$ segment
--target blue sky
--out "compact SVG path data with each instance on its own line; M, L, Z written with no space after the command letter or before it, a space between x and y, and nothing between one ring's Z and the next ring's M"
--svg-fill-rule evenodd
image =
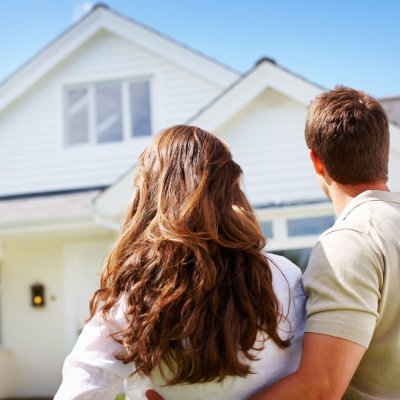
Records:
M112 8L234 68L240 72L244 72L251 68L256 60L265 55L273 58L281 65L329 89L336 84L343 84L364 90L373 95L380 97L400 95L400 1L392 0L203 0L110 0L106 3ZM0 0L0 82L70 25L95 2L74 0Z

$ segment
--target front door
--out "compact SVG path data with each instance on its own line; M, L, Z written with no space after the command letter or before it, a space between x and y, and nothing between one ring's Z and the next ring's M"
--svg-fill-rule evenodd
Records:
M104 240L98 240L96 241L88 241L72 242L64 244L64 276L65 310L66 354L71 351L84 325L84 321L89 315L89 301L94 292L99 286L101 272L108 252L110 247L110 241Z

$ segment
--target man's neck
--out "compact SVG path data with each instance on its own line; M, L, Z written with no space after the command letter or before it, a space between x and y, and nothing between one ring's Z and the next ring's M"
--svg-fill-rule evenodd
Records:
M329 196L333 203L336 215L338 216L349 203L354 198L360 194L368 190L389 191L386 182L380 182L372 183L353 185L346 185L340 184L336 182L332 182L329 188Z

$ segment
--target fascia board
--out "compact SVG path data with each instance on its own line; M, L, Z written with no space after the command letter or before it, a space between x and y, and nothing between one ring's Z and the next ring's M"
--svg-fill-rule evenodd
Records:
M93 212L99 219L104 217L111 218L118 217L126 212L129 205L129 201L133 195L133 180L136 173L136 168L133 168L124 175L117 181L98 196L93 203Z
M98 8L76 25L57 39L13 75L0 86L0 112L15 100L74 52L99 31L105 30L115 34L160 56L167 60L192 72L220 87L226 87L238 78L239 74L188 49L156 33L105 9Z
M99 226L94 220L92 216L85 216L85 217L70 219L59 219L39 220L14 223L8 223L0 226L0 237L6 237L10 235L16 235L30 233L42 233L58 231L65 231L63 232L71 231L98 230L104 230L105 228Z
M100 19L95 13L68 32L53 43L46 49L28 63L28 64L18 71L0 87L0 111L2 111L15 100L52 70L66 59L71 54L86 42L102 28Z
M322 89L309 83L270 63L265 62L261 64L248 74L246 75L235 85L203 112L190 121L193 125L200 126L207 130L214 131L220 126L236 114L266 89L270 87L302 104L306 107L314 97L322 92Z

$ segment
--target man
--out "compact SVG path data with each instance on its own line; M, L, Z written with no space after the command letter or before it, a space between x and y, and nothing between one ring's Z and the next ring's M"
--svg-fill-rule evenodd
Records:
M389 192L387 185L389 142L388 120L380 104L373 98L361 92L343 87L339 87L318 97L310 106L306 125L305 134L311 157L321 188L332 201L338 217L334 227L322 234L311 256L303 281L308 300L307 305L307 318L301 363L296 372L255 396L253 400L282 399L342 399L355 400L400 399L400 195Z
M390 193L387 185L389 142L388 122L385 112L376 100L362 92L343 87L322 94L310 105L305 131L306 141L310 151L310 156L322 190L332 200L337 218L335 225L321 236L311 256L303 281L308 300L307 305L307 321L303 343L303 355L298 370L292 374L255 395L252 400L275 400L332 399L361 400L400 399L400 194Z

